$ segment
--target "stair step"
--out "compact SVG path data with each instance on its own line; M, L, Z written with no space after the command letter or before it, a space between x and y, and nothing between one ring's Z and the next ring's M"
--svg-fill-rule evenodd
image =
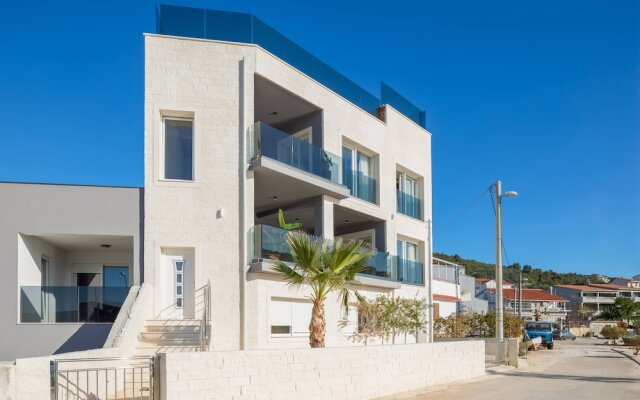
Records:
M188 326L177 326L175 325L171 326L151 325L144 326L144 332L153 333L151 332L172 333L199 333L200 329L200 326L186 325Z
M144 339L139 341L140 346L185 346L200 345L200 338L180 338L168 339Z
M186 352L195 352L199 351L200 347L199 345L197 346L140 346L136 347L136 355L142 356L142 355L146 356L151 355L158 353Z
M202 323L200 319L183 319L179 320L175 319L149 319L145 321L145 326L198 326Z
M144 340L160 340L164 339L173 340L187 339L192 340L200 340L200 332L148 332L144 331L139 334L139 339Z

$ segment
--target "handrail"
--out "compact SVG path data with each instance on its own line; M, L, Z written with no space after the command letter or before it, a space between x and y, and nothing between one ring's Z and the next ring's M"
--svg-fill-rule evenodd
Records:
M130 320L134 305L139 294L141 287L137 285L131 286L131 288L129 293L126 298L122 307L121 308L103 347L107 348L116 347L118 346L118 342L128 321Z
M201 320L200 329L200 351L207 351L207 338L208 340L207 329L209 324L210 314L210 280L208 280L204 288L203 294L204 298L203 305L203 312Z

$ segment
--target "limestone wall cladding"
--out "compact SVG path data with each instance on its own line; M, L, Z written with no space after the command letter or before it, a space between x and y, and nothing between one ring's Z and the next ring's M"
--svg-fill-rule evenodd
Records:
M248 262L242 240L248 236L254 217L254 189L251 171L247 172L243 157L245 151L242 140L253 120L254 74L260 75L323 109L324 148L339 155L344 141L355 143L378 155L379 187L379 204L374 205L355 198L340 200L339 205L386 221L385 238L387 250L395 254L397 236L413 238L421 243L420 260L427 261L428 226L425 221L431 219L431 134L388 106L386 123L367 113L257 46L201 40L145 35L145 280L156 287L156 315L160 312L158 304L160 286L153 281L159 279L160 254L163 247L187 247L195 250L196 288L210 279L212 286L212 349L233 350L240 348L242 336L246 336L245 348L255 348L268 341L267 316L261 287L269 286L274 277L244 277ZM159 177L161 123L163 111L192 112L195 123L194 182L166 182ZM423 221L396 214L395 175L397 168L403 168L422 178ZM246 331L242 333L240 315L243 300L241 288L246 285ZM409 287L412 298L417 291L426 296L425 287ZM335 341L328 332L328 342L339 346L340 340ZM329 309L328 314L339 315L339 310ZM217 215L219 209L224 209L224 218ZM394 294L406 297L401 288Z
M238 351L195 353L164 353L160 362L163 379L162 386L162 399L287 399L310 400L369 399L484 375L484 343L478 341L340 348Z
M212 285L212 325L216 327L211 346L217 349L238 349L240 337L239 307L240 255L244 254L240 246L241 179L244 180L244 161L241 141L249 122L245 118L253 119L253 63L255 48L250 46L225 45L202 41L146 35L145 40L145 281L155 284L155 315L159 314L160 285L153 282L160 279L160 256L163 248L192 248L195 254L195 285L197 289L210 280ZM174 182L162 180L159 171L161 155L162 116L178 112L192 113L194 120L194 182Z

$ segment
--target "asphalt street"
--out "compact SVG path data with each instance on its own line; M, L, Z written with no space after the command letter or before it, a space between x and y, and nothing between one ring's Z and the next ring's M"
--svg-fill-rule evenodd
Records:
M575 341L557 342L555 350L542 350L528 353L527 361L529 366L521 369L503 368L488 370L486 376L469 381L427 389L395 398L411 400L475 399L473 400L530 399L595 399L600 400L617 399L640 399L640 356L634 356L628 351L620 353L620 349L605 345L603 340L579 338Z

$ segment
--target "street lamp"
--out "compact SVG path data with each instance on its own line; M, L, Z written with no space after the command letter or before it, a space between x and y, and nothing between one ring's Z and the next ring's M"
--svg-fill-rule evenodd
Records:
M499 180L495 183L496 191L496 265L496 339L500 342L504 340L503 302L503 282L502 259L502 243L501 220L501 201L502 197L506 197L513 198L517 197L517 192L513 191L509 191L502 194L501 180Z

